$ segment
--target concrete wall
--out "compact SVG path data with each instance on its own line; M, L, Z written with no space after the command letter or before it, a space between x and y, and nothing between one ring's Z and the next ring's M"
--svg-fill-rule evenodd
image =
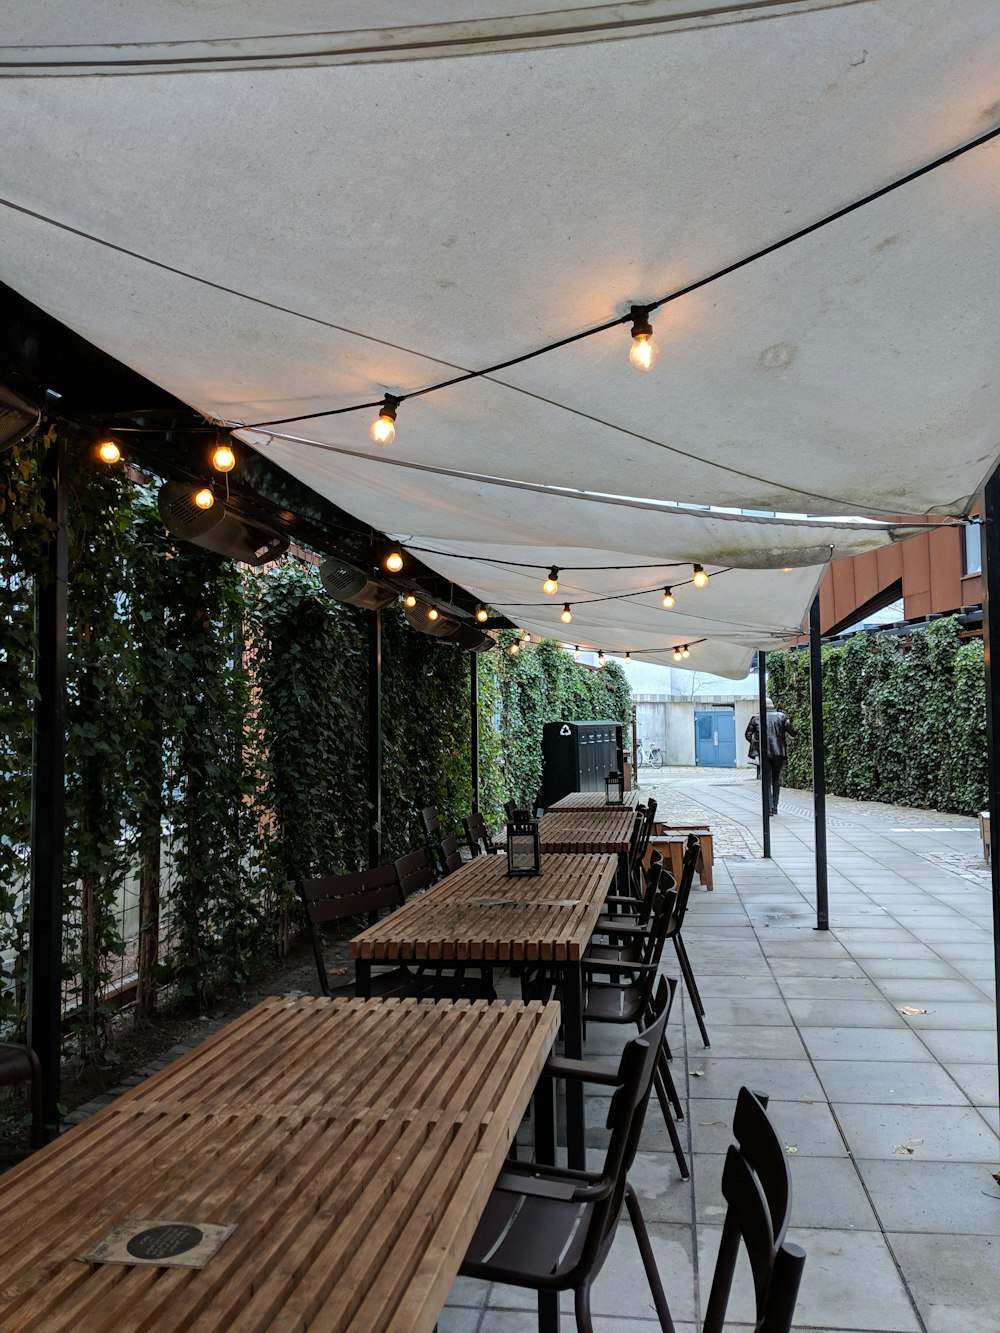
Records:
M664 695L635 694L637 737L647 746L657 743L663 751L666 765L695 766L695 711L715 707L733 707L735 715L737 767L742 766L746 759L745 730L750 718L757 710L756 700L722 695L695 698Z

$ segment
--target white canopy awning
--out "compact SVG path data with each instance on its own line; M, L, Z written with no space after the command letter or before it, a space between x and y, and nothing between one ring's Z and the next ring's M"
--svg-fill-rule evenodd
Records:
M0 110L6 141L0 168L0 278L97 344L215 419L252 424L375 402L532 352L692 285L891 183L999 125L1000 12L994 0L815 3L582 5L434 0L413 26L411 5L345 0L329 33L330 6L317 0L208 0L197 6L154 0L125 6L0 3ZM672 507L669 502L824 515L965 515L1000 452L1000 140L994 140L652 313L660 364L646 376L629 367L627 323L491 375L402 402L394 445L383 453L367 439L372 408L244 432L243 437L365 521L442 554L422 558L532 629L558 634L558 608L533 607L510 566L468 558L504 549L510 561L596 565L681 560L739 569L698 594L705 665L740 675L754 646L769 647L797 629L826 561L902 535L875 525L771 525ZM598 603L607 574L572 574L579 639L597 648L666 651L675 643L652 596Z

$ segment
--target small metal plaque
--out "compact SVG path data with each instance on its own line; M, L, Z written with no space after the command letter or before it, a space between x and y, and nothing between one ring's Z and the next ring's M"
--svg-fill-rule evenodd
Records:
M235 1230L235 1226L161 1219L128 1220L113 1228L93 1247L81 1257L85 1262L202 1268Z

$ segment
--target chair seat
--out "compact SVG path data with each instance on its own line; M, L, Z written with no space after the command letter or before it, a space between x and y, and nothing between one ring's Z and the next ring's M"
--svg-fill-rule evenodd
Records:
M11 1086L30 1081L33 1074L31 1059L25 1046L9 1043L0 1043L0 1086Z

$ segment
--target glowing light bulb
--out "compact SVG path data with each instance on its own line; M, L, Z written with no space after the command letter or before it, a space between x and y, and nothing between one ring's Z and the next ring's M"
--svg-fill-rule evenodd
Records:
M690 657L690 652L688 646L684 645L681 651L681 655L682 659L686 659Z
M648 371L655 363L658 351L652 341L652 329L648 317L649 313L648 308L641 306L632 306L630 313L632 320L632 343L629 355L631 364L638 369Z
M674 662L680 662L682 659L682 654L680 648L674 648L672 655Z
M579 645L574 646L574 658L579 659L580 654L581 650Z
M631 659L631 655L629 651L626 651L625 655L625 659L626 661L630 661Z
M393 573L397 573L402 569L404 561L402 555L397 551L392 551L385 557L384 566L387 571Z
M119 447L115 441L111 440L107 440L100 443L98 447L98 456L105 464L113 464L119 461L121 457L121 452Z
M523 643L526 644L531 644L532 640L531 634L527 630L523 630L521 638Z
M783 567L782 573L783 572L793 572L793 567Z
M484 623L489 617L489 611L484 607L480 606L475 613L475 619L480 623Z
M236 461L235 453L227 443L219 443L212 454L212 465L219 473L227 473L234 468Z
M432 621L438 621L440 614L436 607L429 607L427 613L427 618Z
M675 599L672 590L669 586L664 588L664 594L662 600L662 605L664 609L672 609L675 605Z
M559 571L557 567L552 566L548 576L543 583L542 588L543 592L548 595L554 595L558 590L558 581Z
M416 606L417 602L416 596L409 592L404 598L404 605L408 608L412 609Z
M693 564L693 576L692 583L698 588L703 588L707 586L709 581L709 577L700 564Z
M387 394L380 409L379 415L373 423L370 429L370 437L377 445L384 446L391 444L395 436L395 423L398 405L400 400L392 395Z
M194 503L201 509L206 511L212 508L215 502L213 493L210 489L204 488L196 493L194 497Z
M508 645L508 652L511 657L516 656L520 650L520 642L515 640Z
M599 650L597 660L599 668L605 666L605 658L603 652Z
M572 622L572 614L570 604L566 603L560 616L561 622L568 624Z

